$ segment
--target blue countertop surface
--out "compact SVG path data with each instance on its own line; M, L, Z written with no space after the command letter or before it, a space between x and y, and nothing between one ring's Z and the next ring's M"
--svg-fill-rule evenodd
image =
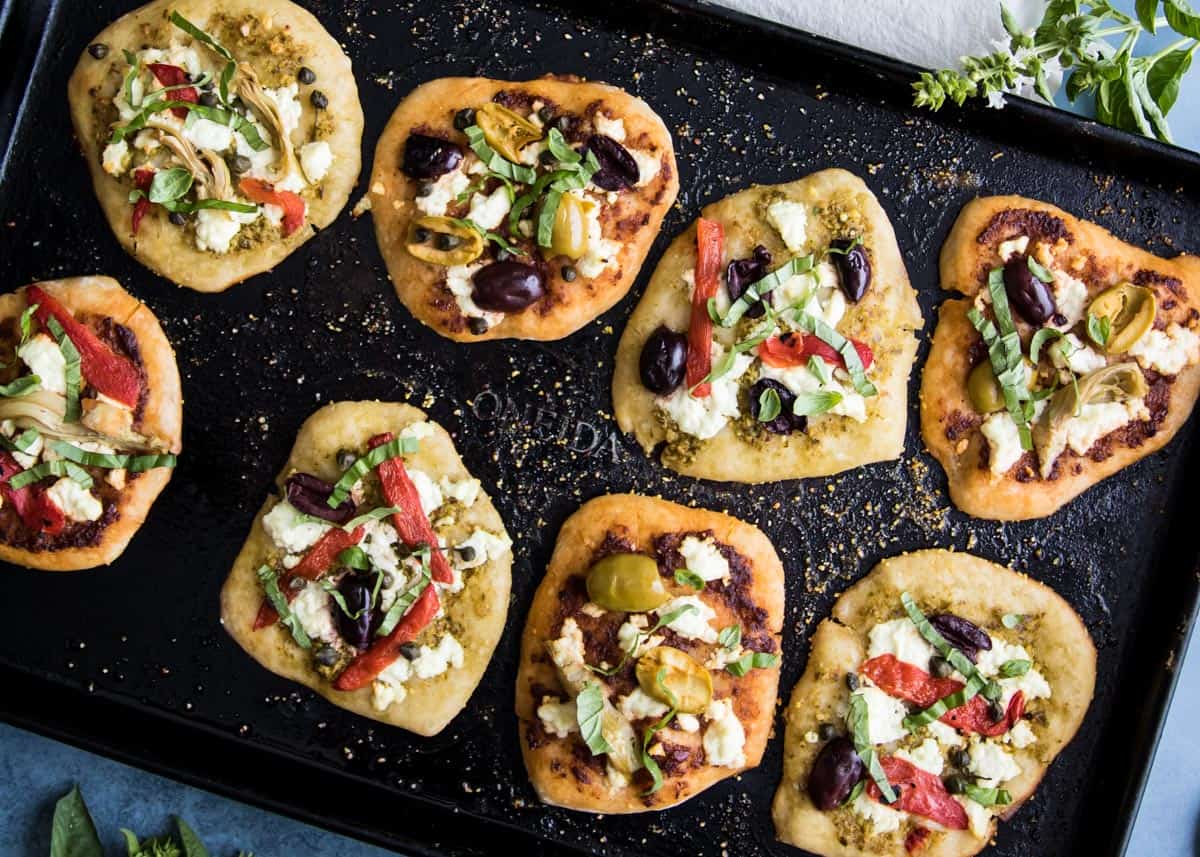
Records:
M50 823L55 801L75 783L80 784L110 854L125 854L118 828L128 827L145 837L171 830L171 816L182 815L202 838L214 857L232 857L241 848L261 856L300 855L351 857L378 857L388 852L162 778L8 726L0 725L0 857L43 857L49 853ZM1194 857L1200 853L1200 735L1194 724L1200 721L1200 636L1196 634L1181 665L1182 673L1127 853L1128 857ZM1200 71L1185 82L1179 102L1170 118L1178 143L1200 151ZM1122 0L1117 6L1133 7L1133 0ZM1156 42L1167 44L1161 34Z

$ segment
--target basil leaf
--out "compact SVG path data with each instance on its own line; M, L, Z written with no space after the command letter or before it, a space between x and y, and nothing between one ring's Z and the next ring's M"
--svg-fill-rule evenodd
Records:
M81 415L79 397L82 382L80 354L58 321L49 317L47 326L57 341L65 362L64 372L66 405L63 418L65 422L78 422Z
M576 717L582 738L593 755L599 755L611 752L612 748L602 733L602 718L605 700L600 685L590 681L576 697Z
M727 650L735 650L740 644L742 636L742 629L739 623L734 625L728 626L720 631L718 637L718 642L721 647Z
M647 630L638 632L635 636L629 649L623 652L623 656L616 666L609 668L600 667L584 664L591 671L599 675L610 676L619 672L645 639L684 614L695 611L697 609L692 603L686 603L678 608L660 616L654 625Z
M242 213L254 213L258 211L258 205L217 199L209 198L201 200L190 201L178 199L160 203L170 212L175 212L187 214L206 209L214 209L232 211ZM130 201L133 202L145 195L140 191L135 190L130 193Z
M753 669L764 669L777 666L780 661L779 654L758 652L751 652L727 664L725 670L737 677L742 677Z
M941 699L922 711L904 718L903 725L911 731L935 721L949 711L961 706L983 690L988 683L978 672L975 666L962 651L950 645L925 616L908 593L904 592L900 598L907 614L923 638L945 659L968 680L963 688Z
M557 210L560 204L563 191L551 187L543 198L537 221L536 239L539 246L548 247L552 244L553 227Z
M379 520L402 511L400 507L394 506L377 508L361 515L355 517L342 526L343 530L350 532L358 527L370 522Z
M756 347L768 338L768 333L764 332L736 344L725 353L713 368L696 386L714 381L722 377L732 370L736 356Z
M1047 341L1060 339L1065 335L1060 331L1050 327L1044 327L1035 332L1032 338L1030 346L1030 361L1036 365L1038 362L1041 349Z
M807 366L810 371L818 380L821 384L826 385L830 384L833 379L833 375L828 363L823 359L815 355L810 356Z
M1136 0L1135 9L1137 17L1142 26L1151 34L1155 34L1157 25L1156 17L1158 8L1161 0Z
M124 58L130 67L125 74L123 79L121 88L127 102L131 108L136 108L138 105L134 103L132 85L137 78L141 71L141 61L135 54L127 49L123 49Z
M127 469L133 472L142 472L159 467L174 468L177 462L176 456L168 453L136 456L115 454L98 453L84 450L63 441L55 440L50 442L50 447L63 458L79 464L106 469Z
M1003 626L1009 629L1014 629L1021 625L1025 617L1018 614L1005 614L1002 618L1002 622Z
M235 112L215 107L209 107L193 102L169 100L156 100L146 105L126 123L114 127L110 142L118 142L145 127L150 117L154 114L176 108L182 108L210 120L230 127L241 134L254 151L262 151L269 147L250 120Z
M866 767L868 773L879 789L886 803L892 804L899 798L887 778L871 742L869 732L869 714L866 701L860 694L852 693L850 697L849 718L852 739L857 753Z
M642 796L647 796L656 792L663 786L663 778L661 769L649 752L649 747L653 737L673 720L677 713L678 701L675 695L665 684L666 667L659 669L656 675L656 684L668 701L670 706L668 712L658 721L649 727L643 736L641 755L642 762L652 777L652 784L646 791L642 792Z
M1102 347L1106 346L1111 335L1111 320L1106 316L1097 317L1089 313L1087 319L1087 331L1089 336L1094 342Z
M1010 793L1006 789L992 788L984 788L972 783L964 783L964 793L966 797L986 807L1011 804L1012 800Z
M1050 271L1049 271L1036 260L1032 254L1026 257L1027 266L1032 274L1043 283L1050 284L1054 282L1054 278Z
M793 414L797 416L811 416L825 413L838 405L843 399L843 393L832 391L803 392L797 395L793 407Z
M999 669L998 673L1001 678L1012 678L1022 676L1028 673L1032 665L1030 661L1022 659L1013 659L1003 663Z
M361 547L354 545L341 551L338 555L336 560L338 565L357 570L370 570L371 564L365 552Z
M420 558L422 564L421 573L416 583L400 594L385 614L376 633L376 637L385 637L390 634L403 616L431 584L431 578L429 564L429 547L422 547L413 553Z
M176 11L172 11L170 18L172 24L185 32L193 38L207 45L225 59L233 62L234 58L230 51L218 42L210 35L192 23Z
M716 298L709 298L706 303L707 312L711 321L715 324L720 324L722 320L721 314L717 307Z
M1200 14L1194 11L1186 0L1163 0L1164 4L1163 10L1169 26L1181 35L1194 39L1200 39Z
M687 586L698 591L705 589L706 581L698 573L686 568L675 569L674 578L677 583Z
M863 792L865 789L865 780L859 780L854 786L851 791L841 805L842 806L848 806L854 802Z
M854 236L850 242L845 248L841 248L830 246L825 248L823 252L823 256L838 255L847 255L855 248L863 244L862 236Z
M722 327L731 327L739 321L748 310L764 296L791 278L812 271L815 258L811 255L793 258L780 267L769 273L762 278L748 285L743 293L732 305L721 322Z
M1177 100L1182 79L1189 71L1196 45L1191 47L1173 51L1155 58L1146 73L1146 84L1150 94L1161 111L1165 114L1169 112Z
M397 437L368 451L365 455L360 457L346 470L335 484L327 503L329 507L335 509L345 501L356 484L368 473L384 461L406 454L416 452L419 448L419 442L415 438Z
M35 374L31 374L25 376L19 377L8 384L0 385L0 397L13 398L23 396L36 391L41 388L41 380L39 376Z
M263 588L267 598L279 616L279 620L290 632L296 643L303 649L311 649L312 643L296 615L291 611L289 603L279 587L277 572L269 565L263 564L257 571L257 576Z
M7 482L14 491L52 476L57 477L68 477L85 489L90 489L95 482L90 475L76 464L68 460L54 460L43 462L14 476Z
M541 175L528 191L515 199L509 213L508 220L508 230L510 234L517 235L517 226L523 211L539 199L547 187L560 180L565 180L571 176L571 171L561 170Z
M40 437L40 433L34 428L28 428L19 435L11 439L0 435L0 444L11 451L18 451L23 453L30 454L30 450L35 442Z
M56 803L53 817L50 850L50 857L104 857L104 850L85 802L77 785Z
M557 128L551 128L548 134L547 141L548 149L558 162L565 165L579 164L582 159L581 155L570 146Z
M996 318L995 325L975 309L968 311L968 318L985 341L995 377L1001 386L1007 410L1017 427L1023 450L1031 450L1033 446L1028 417L1021 405L1029 396L1021 350L1021 342L1009 309L1003 278L1003 268L994 268L989 275L989 289Z
M18 347L22 346L27 343L33 334L33 316L40 305L34 304L27 307L22 313L19 320L19 326L21 334L21 338Z
M183 846L184 852L184 857L209 857L209 853L198 837L182 818L176 817L180 840Z
M763 390L758 399L759 407L759 412L757 418L760 422L769 422L773 420L778 416L782 409L782 405L780 397L777 391L774 388L768 387Z
M476 125L472 125L464 129L471 149L487 167L491 171L502 177L525 184L531 184L535 182L537 177L536 171L532 168L511 162L496 153L486 141L482 130Z
M857 392L865 397L870 397L878 394L877 388L866 378L866 370L853 343L844 337L825 322L801 310L797 310L797 324L806 332L814 335L837 351L842 357L853 386Z

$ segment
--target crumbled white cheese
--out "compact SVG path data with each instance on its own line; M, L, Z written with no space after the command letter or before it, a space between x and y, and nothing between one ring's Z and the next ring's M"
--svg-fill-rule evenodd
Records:
M511 205L510 192L506 186L500 185L489 196L478 192L472 195L467 218L485 230L494 230L500 227L509 212Z
M577 715L576 703L572 698L564 702L550 697L545 697L537 710L537 715L542 722L546 732L555 737L564 738L579 730Z
M65 370L66 362L58 343L45 334L38 333L17 349L17 354L33 374L39 376L41 388L47 391L65 395L66 387Z
M635 186L643 186L654 180L661 170L661 156L656 154L635 149L629 149L629 153L637 164L639 176Z
M419 441L426 438L433 436L435 432L433 425L426 420L419 420L404 427L399 433L400 438L410 439Z
M685 562L687 568L707 582L728 578L730 571L728 560L723 556L711 537L700 539L693 536L687 536L683 540L678 549Z
M941 750L936 740L932 738L927 738L919 745L911 749L899 749L894 756L907 760L917 767L936 776L941 776L944 766L944 761Z
M429 185L430 191L426 196L416 196L415 205L423 214L437 216L444 216L448 207L455 202L457 197L467 189L471 182L469 176L460 167L444 174Z
M468 509L477 501L481 488L480 480L469 477L459 480L453 480L448 477L442 477L439 481L438 485L445 499L457 501Z
M989 740L979 740L973 742L968 750L970 771L981 780L981 785L986 788L995 788L1001 783L1020 775L1021 769L1011 755L1001 745Z
M590 279L600 276L605 271L617 265L621 246L620 242L605 238L599 217L601 206L594 204L585 206L588 233L587 246L584 256L578 259L575 266L580 275ZM582 195L582 191L578 191L576 195Z
M733 708L732 701L728 699L713 699L703 714L709 722L703 734L702 743L707 762L714 766L737 768L745 766L746 762L744 751L746 737L744 729Z
M677 714L675 722L676 726L681 730L688 733L694 733L698 731L700 727L699 719L694 715L685 713Z
M375 710L381 712L386 711L391 705L404 699L407 695L407 691L401 686L391 684L377 678L372 683L372 705Z
M1002 475L1008 472L1024 454L1017 425L1007 411L998 411L988 416L983 422L980 429L989 445L989 468L993 474Z
M588 600L580 609L581 613L592 618L602 618L607 611L597 603Z
M908 734L908 730L904 727L903 722L908 713L902 701L890 696L875 686L863 684L853 693L862 698L866 705L868 716L868 735L872 744L884 744L898 740Z
M417 678L426 679L435 677L443 673L451 667L460 668L463 664L464 652L458 641L450 634L445 634L434 648L423 645L419 648L417 656L411 662L413 673Z
M474 568L487 562L501 557L511 550L511 539L504 534L498 536L482 529L475 529L468 538L455 547L455 553L457 558L456 565L462 569ZM470 559L463 558L462 554L465 547L471 548L474 552Z
M1062 324L1053 323L1053 327L1065 331L1075 326L1083 317L1088 301L1088 294L1086 284L1060 269L1053 269L1052 273L1054 280L1053 289L1057 313L1063 316L1066 321Z
M853 811L869 822L874 834L885 834L897 831L908 814L892 808L870 798L864 789L851 805Z
M1037 742L1036 736L1027 720L1021 719L1011 727L1009 731L1004 736L1005 743L1010 743L1018 749L1024 749Z
M594 114L593 121L593 126L597 134L609 137L618 142L623 142L626 137L626 130L623 121L620 117L613 119L598 111Z
M868 660L887 654L892 654L900 661L928 670L929 661L936 653L932 646L923 638L913 622L905 617L877 624L869 632Z
M131 158L128 145L125 139L117 142L108 144L105 148L102 155L102 165L104 170L111 175L120 176L128 169Z
M161 147L158 131L151 129L143 129L134 137L134 148L148 154L153 152Z
M1129 354L1135 357L1140 365L1164 375L1171 376L1177 375L1187 366L1200 360L1200 337L1191 330L1173 322L1165 331L1154 329L1148 330L1129 350Z
M740 413L738 398L739 387L738 380L753 363L754 357L745 353L735 355L731 371L711 382L711 393L705 397L692 396L686 385L682 385L668 396L656 398L658 406L675 421L680 431L702 440L713 437L723 429L729 420L738 417ZM712 348L712 365L717 365L724 355L724 349L714 341Z
M807 241L807 208L804 204L784 199L777 199L768 206L766 216L768 223L776 229L789 251L797 253L802 251Z
M302 112L302 108L297 98L298 92L298 84L294 82L282 87L274 89L263 88L263 92L276 106L285 134L290 135L298 127Z
M618 644L622 652L629 652L631 657L637 658L654 648L662 644L664 637L660 635L638 638L642 630L630 618L618 628ZM636 640L638 649L633 651Z
M300 148L299 157L302 170L311 184L317 184L325 177L333 161L333 152L327 141L321 140L309 142Z
M542 153L548 150L548 143L544 140L540 140L528 144L522 147L518 155L519 164L535 167L539 164Z
M333 612L333 602L329 594L317 583L309 581L291 602L290 609L308 636L314 640L333 641L338 639Z
M965 745L966 741L960 733L953 727L939 721L935 720L924 727L934 738L941 747L960 747Z
M1141 398L1133 401L1120 403L1109 402L1083 405L1080 414L1067 422L1067 446L1080 455L1085 455L1097 441L1134 419L1148 418L1148 412Z
M1002 242L998 246L998 253L1001 259L1006 262L1013 256L1025 253L1027 249L1030 240L1028 236L1024 235Z
M560 636L547 644L547 649L565 684L573 693L584 686L591 678L592 674L586 664L586 655L582 632L574 618L566 618L562 624Z
M623 716L631 722L642 719L658 718L667 712L669 707L665 704L647 694L640 687L635 689L629 694L618 699L618 709Z
M395 548L399 540L399 536L393 525L386 520L377 520L364 524L364 535L360 546L374 567L386 573L396 575L400 569L400 561Z
M977 838L984 840L988 839L990 835L992 814L990 809L969 798L954 796L956 800L964 807L968 818L970 831Z
M1104 367L1107 363L1106 357L1085 344L1074 333L1069 333L1049 346L1048 352L1055 366L1061 369L1066 368L1078 375L1083 375Z
M713 296L715 308L719 314L723 315L727 313L732 303L723 274L719 279L717 289ZM682 279L687 289L688 303L690 307L694 299L695 281L695 271L693 267L683 272Z
M185 125L183 136L193 144L197 149L218 152L222 152L234 145L232 129L227 125L197 116L190 125Z
M695 639L708 643L716 643L718 634L716 630L709 624L716 615L712 608L697 597L689 595L675 598L654 610L661 617L690 604L693 609L685 611L665 626L686 639Z
M468 318L482 318L490 328L501 322L505 313L484 310L474 302L473 275L484 266L483 262L469 265L452 266L446 269L447 287L453 295L461 313Z
M15 459L22 467L27 469L33 467L37 462L40 455L45 448L44 436L39 433L29 442L25 451L14 449L11 453ZM117 471L108 471L109 475ZM13 433L5 433L11 437Z
M418 494L422 510L428 518L443 504L442 494L437 484L423 471L411 468L407 472Z
M70 478L65 477L59 479L46 491L46 495L69 520L80 522L98 520L103 510L101 502L88 490Z
M266 533L277 547L290 554L301 554L314 544L332 526L325 522L305 515L285 500L276 504L263 518L262 524Z
M232 240L241 228L241 224L238 219L232 216L233 212L216 209L202 209L196 212L196 221L195 234L197 247L201 250L206 250L221 254L229 252Z

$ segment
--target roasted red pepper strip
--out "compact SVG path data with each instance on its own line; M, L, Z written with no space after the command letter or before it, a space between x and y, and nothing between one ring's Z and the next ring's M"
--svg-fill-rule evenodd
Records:
M964 705L950 711L941 717L941 721L964 732L974 732L986 737L996 737L1007 733L1021 718L1024 711L1024 696L1022 691L1018 691L1013 696L1003 718L996 722L992 721L989 704L983 697L976 695Z
M147 67L163 87L177 86L189 82L185 71L180 67L168 64L156 63L149 63ZM194 103L198 103L198 94L196 88L188 86L167 93L165 97L169 100ZM171 109L173 115L182 119L187 117L188 109L181 107L175 107Z
M364 528L360 526L349 532L336 527L327 531L309 550L295 567L281 575L278 581L281 591L290 603L298 592L289 585L292 580L299 578L310 580L317 580L334 566L341 551L358 544L364 536ZM279 617L277 612L268 599L264 599L254 623L253 630L257 630L275 623Z
M711 383L700 383L712 370L711 348L713 339L713 324L708 312L707 301L717 293L723 250L724 230L720 223L701 218L697 221L697 258L691 316L688 332L688 349L686 365L686 384L692 395L698 398L707 397L711 392Z
M48 321L52 318L57 321L80 354L82 375L89 384L101 393L132 408L137 406L142 390L142 380L137 367L128 359L115 353L87 326L75 320L70 311L36 285L27 288L27 303L39 305L35 315L43 327L48 329Z
M258 204L270 204L278 206L283 209L282 232L285 237L293 233L304 223L306 211L305 201L293 192L276 190L273 185L260 179L244 178L239 181L239 189L245 197Z
M432 579L440 583L448 584L453 582L453 574L445 555L441 550L435 534L421 506L419 493L409 477L399 457L383 461L377 469L385 500L389 506L397 507L402 510L392 516L393 525L403 542L410 548L423 544L429 546L431 551L430 562ZM369 447L373 448L392 441L394 436L389 432L370 438Z
M906 760L894 757L880 757L879 761L889 782L898 794L897 801L884 805L932 820L950 829L967 829L968 819L965 808L949 794L939 777L921 769ZM883 803L880 790L872 780L867 786L867 794L877 802Z
M31 485L18 489L11 488L6 482L23 469L9 452L0 450L0 494L5 502L11 504L26 527L33 532L54 535L60 533L65 525L65 518L62 511L56 506L39 486Z
M912 855L918 853L926 847L932 834L928 828L921 827L917 827L909 832L905 839L905 848L908 854Z
M401 656L401 647L414 639L436 616L440 603L434 586L430 583L388 636L376 640L362 653L355 657L334 682L335 689L342 691L353 691L366 686Z
M136 201L132 215L132 231L135 236L143 219L153 205L146 196L142 196ZM134 171L135 186L148 195L155 171L148 168L140 168Z
M846 369L844 359L834 348L815 336L803 336L798 333L790 332L779 336L770 337L758 346L758 353L763 362L775 368L784 368L808 364L810 356L817 356L836 367ZM851 340L865 369L870 367L874 361L873 353L869 346L859 341Z

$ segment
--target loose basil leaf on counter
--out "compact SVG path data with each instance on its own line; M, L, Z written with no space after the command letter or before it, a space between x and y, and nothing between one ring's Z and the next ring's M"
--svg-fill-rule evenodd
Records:
M1038 279L1044 283L1049 284L1054 282L1054 276L1031 255L1027 256L1027 265L1031 273Z
M136 456L90 452L63 441L54 440L50 442L50 447L63 458L79 464L106 469L127 469L133 472L142 472L159 467L174 468L177 462L176 456L168 453Z
M678 701L675 695L665 684L666 668L662 666L656 674L656 684L668 701L670 706L668 712L658 721L649 727L643 736L642 742L641 759L643 764L652 777L652 785L641 796L648 796L659 790L663 784L663 778L661 769L649 751L650 742L657 733L668 726L677 714Z
M1033 664L1028 660L1020 659L1013 659L1003 663L999 669L998 674L1001 678L1012 678L1022 676L1028 673Z
M832 391L803 392L797 395L793 407L793 414L797 416L811 416L825 413L838 405L843 399L843 393Z
M177 817L176 820L178 828L180 840L183 846L184 852L184 857L209 857L209 854L199 838L183 819Z
M849 720L852 740L856 751L866 767L868 773L879 789L886 803L891 804L897 800L898 796L889 782L871 742L869 732L869 714L866 701L860 694L852 693L850 697Z
M760 422L769 422L773 420L778 416L782 409L782 405L780 397L778 393L774 388L768 387L762 391L758 399L759 407L759 412L757 418Z
M0 396L10 398L19 397L33 392L40 389L41 383L40 376L33 374L19 377L8 384L0 385Z
M93 477L76 464L68 460L54 460L41 463L15 475L7 482L14 491L52 476L57 477L68 477L85 489L90 489L94 483Z
M780 267L769 273L762 278L748 285L743 293L732 305L720 323L725 328L731 327L739 321L750 308L764 296L792 277L807 273L812 270L815 258L811 255L793 258Z
M257 576L263 588L267 598L278 614L279 620L290 632L296 643L304 649L310 649L312 645L310 639L301 624L298 618L291 610L288 602L279 587L277 572L269 565L263 564L257 571Z
M327 505L335 510L346 500L354 486L370 471L386 460L418 451L419 443L415 438L397 437L368 451L365 455L358 458L343 474L336 483L327 501Z
M1025 616L1018 614L1005 614L1002 618L1002 622L1003 626L1009 629L1014 629L1020 626L1024 620Z
M370 522L379 520L402 511L398 506L389 506L387 507L380 507L353 518L341 527L344 531L350 532L358 527Z
M530 167L520 165L507 160L493 150L486 141L482 130L476 125L472 125L463 130L468 139L470 148L491 171L505 178L525 184L531 184L535 182L537 177L536 171Z
M876 396L879 392L866 376L866 370L854 345L827 323L799 309L796 313L798 324L802 330L816 336L840 354L856 391L864 397Z
M969 699L982 691L988 683L962 651L950 645L921 611L908 592L903 592L900 598L907 614L923 638L945 659L968 680L966 685L961 689L941 699L922 711L906 717L903 722L905 728L913 731L938 719L948 711L965 704Z
M50 850L50 857L104 857L104 850L92 819L77 785L56 803L53 817Z
M965 796L986 807L1011 804L1012 800L1010 793L1006 789L992 788L984 788L972 783L966 783L964 789Z
M428 546L416 550L413 555L420 558L422 565L420 577L415 583L397 597L396 601L390 606L376 632L376 637L385 637L392 632L400 620L431 583Z
M742 634L742 629L739 623L734 625L728 626L720 631L718 637L718 642L725 650L734 650L740 645Z
M698 573L686 568L675 569L674 578L677 583L687 586L698 591L705 589L706 581Z
M1060 339L1065 335L1060 331L1050 327L1043 327L1034 333L1030 345L1030 361L1036 365L1042 348L1048 341Z
M581 735L586 744L593 755L601 755L612 751L612 747L602 734L602 717L604 709L604 697L600 684L588 683L576 697L576 716Z
M371 566L369 559L361 547L354 545L344 549L338 555L336 560L338 565L357 570L369 570Z
M743 677L753 669L765 669L778 665L780 659L778 654L757 652L751 652L727 664L725 669L736 677Z
M66 405L63 418L64 422L78 422L80 417L80 407L79 396L82 383L80 354L58 321L49 317L47 326L58 343L65 362L64 376Z

